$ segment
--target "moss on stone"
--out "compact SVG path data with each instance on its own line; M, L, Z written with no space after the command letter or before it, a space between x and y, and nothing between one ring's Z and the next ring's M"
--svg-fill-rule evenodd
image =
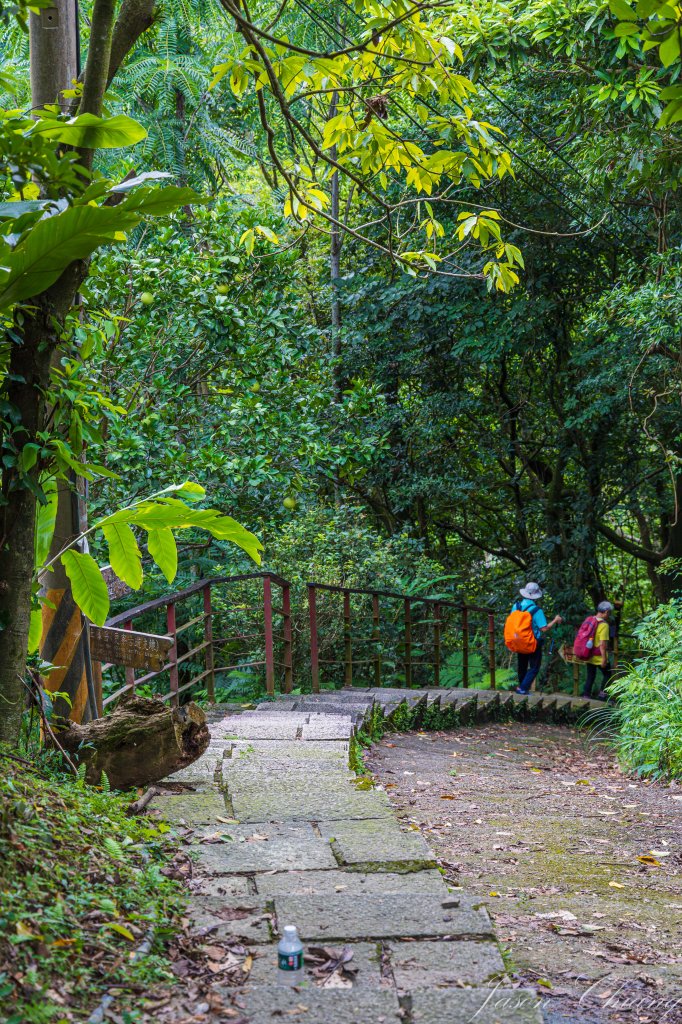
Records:
M408 731L415 726L415 716L412 709L405 703L401 703L392 713L389 718L390 725L392 730L401 732Z

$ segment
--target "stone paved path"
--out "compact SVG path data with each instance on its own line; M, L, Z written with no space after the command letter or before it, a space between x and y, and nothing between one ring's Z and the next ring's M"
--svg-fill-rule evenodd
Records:
M448 691L354 690L282 699L239 714L211 711L211 743L204 757L171 779L193 789L161 798L157 804L165 818L193 827L192 854L200 886L193 898L191 916L217 940L231 936L248 950L243 971L225 994L250 1024L290 1020L311 1024L535 1024L542 1020L534 994L510 987L489 917L472 896L449 891L422 836L400 826L383 790L371 788L349 768L351 737L379 709L400 727L438 713L469 723L502 714L560 716L585 708L585 702L533 695L529 699L486 691ZM306 948L349 948L353 955L345 970L326 975L308 965L304 985L294 991L277 985L276 940L286 924L296 924Z

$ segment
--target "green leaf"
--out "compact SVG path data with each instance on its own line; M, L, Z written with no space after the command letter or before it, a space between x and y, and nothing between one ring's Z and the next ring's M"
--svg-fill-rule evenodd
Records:
M664 88L659 94L659 99L666 101L680 99L682 99L682 84L677 84Z
M206 491L203 486L193 481L188 480L179 485L172 485L164 489L161 493L174 493L186 501L193 502L200 500L206 496Z
M661 115L658 122L658 126L662 127L682 121L682 100L674 100L666 106Z
M112 568L116 575L133 589L137 590L142 584L143 575L141 561L141 553L135 536L130 526L125 523L109 523L102 526L102 531L108 543L110 562Z
M612 13L618 20L625 21L636 21L637 16L628 3L623 0L609 0L609 6Z
M31 654L38 650L42 636L42 609L38 608L31 611L28 641L28 653Z
M54 120L47 118L41 120L25 134L34 135L39 134L55 142L88 149L117 148L133 145L147 138L147 131L140 123L125 115L117 115L106 119L92 114L81 114L66 121Z
M27 212L35 212L41 210L50 204L50 200L25 200L27 201L4 202L0 202L0 219L15 219Z
M123 232L139 223L139 215L123 212L120 207L97 207L87 206L71 207L59 214L39 221L13 251L3 257L4 268L0 273L0 309L39 294L56 281L67 266L75 260L86 258L103 243L123 240Z
M135 938L129 929L117 922L109 922L103 925L103 927L111 929L124 937L130 941L134 942Z
M127 178L115 185L111 186L110 191L116 193L125 193L150 180L156 180L167 179L173 176L169 172L155 171L148 171L132 178Z
M637 25L630 22L624 22L616 25L614 31L614 36L617 38L637 34L639 30Z
M58 500L56 479L51 477L41 482L43 492L47 498L47 504L37 503L37 511L35 537L35 568L41 568L47 560L54 533Z
M659 56L664 66L668 67L680 58L680 35L676 26L659 47Z
M87 618L97 625L103 625L108 615L110 604L107 587L97 564L89 554L77 552L69 549L60 558L71 584L73 599Z
M154 561L164 574L169 584L173 582L177 572L178 559L176 542L171 529L167 527L150 529L148 536L148 550Z
M175 186L170 186L162 188L148 187L139 188L121 203L119 209L128 212L134 211L141 216L164 216L185 205L205 203L205 199L203 198L191 188L182 188Z

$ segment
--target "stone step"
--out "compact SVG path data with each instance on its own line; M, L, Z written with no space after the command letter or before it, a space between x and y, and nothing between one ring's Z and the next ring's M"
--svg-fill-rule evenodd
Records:
M231 719L226 727L226 739L230 736L245 739L295 739L302 735L302 731L308 723L310 715L306 714L290 713L279 714L275 713L269 714L257 712L246 712L241 715Z
M475 938L492 938L494 933L487 911L474 908L471 903L455 906L456 898L432 896L423 894L371 894L364 897L360 906L357 899L344 893L320 895L291 895L275 896L274 903L277 926L280 935L285 924L295 921L303 941L366 941L405 938L441 938L448 936Z
M420 834L413 831L403 831L395 819L382 817L378 819L335 821L319 821L317 825L320 835L330 841L332 850L340 866L362 871L416 871L436 867L436 861L428 845Z

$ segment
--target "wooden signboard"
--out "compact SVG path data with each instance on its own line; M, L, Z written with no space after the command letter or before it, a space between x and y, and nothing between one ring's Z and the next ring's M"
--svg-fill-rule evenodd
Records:
M557 649L560 656L565 663L572 664L583 665L587 664L586 660L579 658L574 654L572 645L564 644Z
M167 663L170 650L173 645L173 638L169 636L149 634L111 627L101 627L90 625L90 642L91 656L95 661L123 665L134 668L158 671Z

